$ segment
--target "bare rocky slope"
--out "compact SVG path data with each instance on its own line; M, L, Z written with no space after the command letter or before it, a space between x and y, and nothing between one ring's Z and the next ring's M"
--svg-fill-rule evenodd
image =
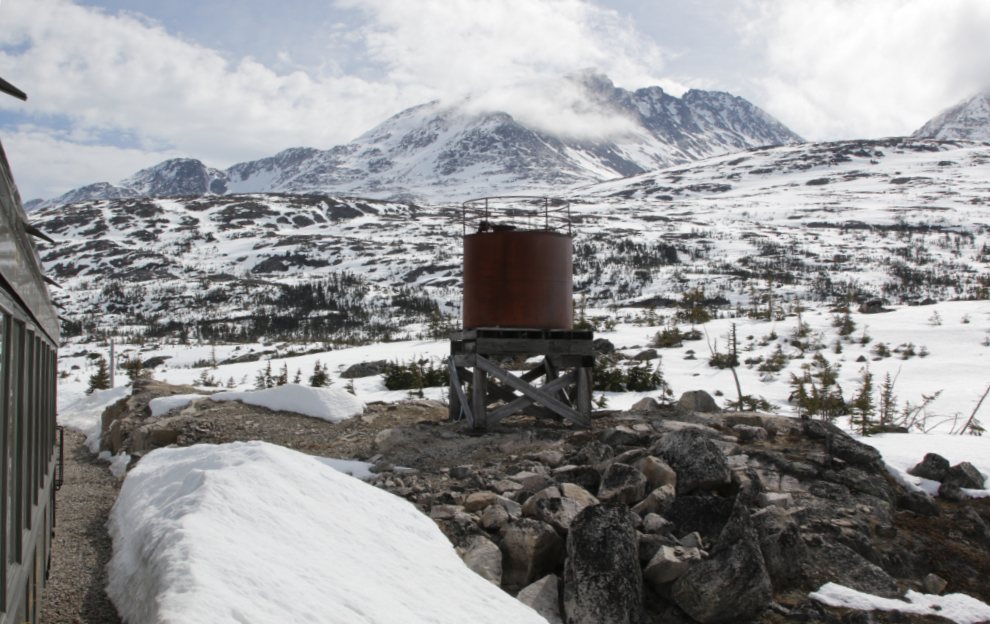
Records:
M406 499L435 520L469 567L540 611L552 622L944 622L940 617L826 608L806 596L830 581L876 595L896 597L911 589L926 593L960 592L990 602L990 528L990 499L968 499L951 485L974 486L943 475L943 497L908 493L888 475L877 451L826 423L750 413L701 412L716 407L704 393L687 393L677 406L661 407L647 400L632 411L596 413L590 431L561 423L518 416L480 433L447 419L445 406L428 400L370 405L362 416L336 424L238 403L195 402L153 418L146 405L152 397L186 393L191 389L146 380L105 414L104 450L132 452L133 462L158 445L266 440L316 455L375 462L373 484Z

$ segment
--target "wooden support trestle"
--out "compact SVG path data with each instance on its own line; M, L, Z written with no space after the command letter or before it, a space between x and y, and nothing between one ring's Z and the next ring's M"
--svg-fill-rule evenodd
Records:
M590 427L592 377L594 364L593 335L589 330L515 330L480 328L452 334L451 355L448 359L451 385L449 402L451 419L466 418L470 426L480 429L520 412L542 418L564 418L581 427ZM541 355L545 358L541 363L518 377L487 357L492 355L503 357L507 355L529 357ZM488 405L499 401L505 403L489 412ZM545 383L537 387L530 383L542 377ZM470 393L464 392L463 383L471 383ZM489 385L489 378L499 383Z

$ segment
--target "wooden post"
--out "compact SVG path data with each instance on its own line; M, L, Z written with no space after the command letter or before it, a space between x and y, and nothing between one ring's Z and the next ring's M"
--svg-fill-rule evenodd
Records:
M590 423L591 407L592 379L592 368L583 366L578 368L577 391L578 412L583 416L587 417Z
M474 421L473 426L477 429L482 429L487 427L487 408L486 404L487 392L487 374L476 361L473 371L473 383L472 412L474 416ZM477 362L484 361L483 356L477 356Z

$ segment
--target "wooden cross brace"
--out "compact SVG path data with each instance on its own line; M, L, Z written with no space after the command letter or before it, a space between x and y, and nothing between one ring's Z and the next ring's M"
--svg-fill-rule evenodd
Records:
M539 366L518 377L506 371L482 355L472 355L474 370L458 367L453 356L448 359L451 387L451 417L460 417L462 412L473 428L484 428L514 414L521 412L544 418L556 415L567 419L580 427L591 427L591 367L580 367L561 376L548 358ZM471 376L473 391L469 401L461 385L461 378ZM564 390L576 385L577 410L573 407ZM542 387L535 387L529 382L543 375L547 376L547 381ZM507 403L489 413L487 405L501 399ZM496 386L488 387L487 380L488 375L499 381L508 388ZM539 403L543 408L535 407L533 403Z

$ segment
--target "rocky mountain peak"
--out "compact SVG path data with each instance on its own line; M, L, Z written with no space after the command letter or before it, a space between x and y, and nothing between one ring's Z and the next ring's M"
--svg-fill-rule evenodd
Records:
M981 141L990 140L990 87L981 92L943 111L929 121L921 128L910 135L914 138L962 139Z
M750 102L727 93L692 90L679 99L654 86L632 92L616 86L608 76L591 67L554 80L495 89L451 103L433 101L404 110L350 142L324 151L311 148L292 148L265 159L240 163L222 171L191 158L170 159L116 184L91 185L40 204L40 208L93 199L270 192L289 193L335 193L381 199L431 201L520 192L552 192L750 148L804 142L801 138Z

